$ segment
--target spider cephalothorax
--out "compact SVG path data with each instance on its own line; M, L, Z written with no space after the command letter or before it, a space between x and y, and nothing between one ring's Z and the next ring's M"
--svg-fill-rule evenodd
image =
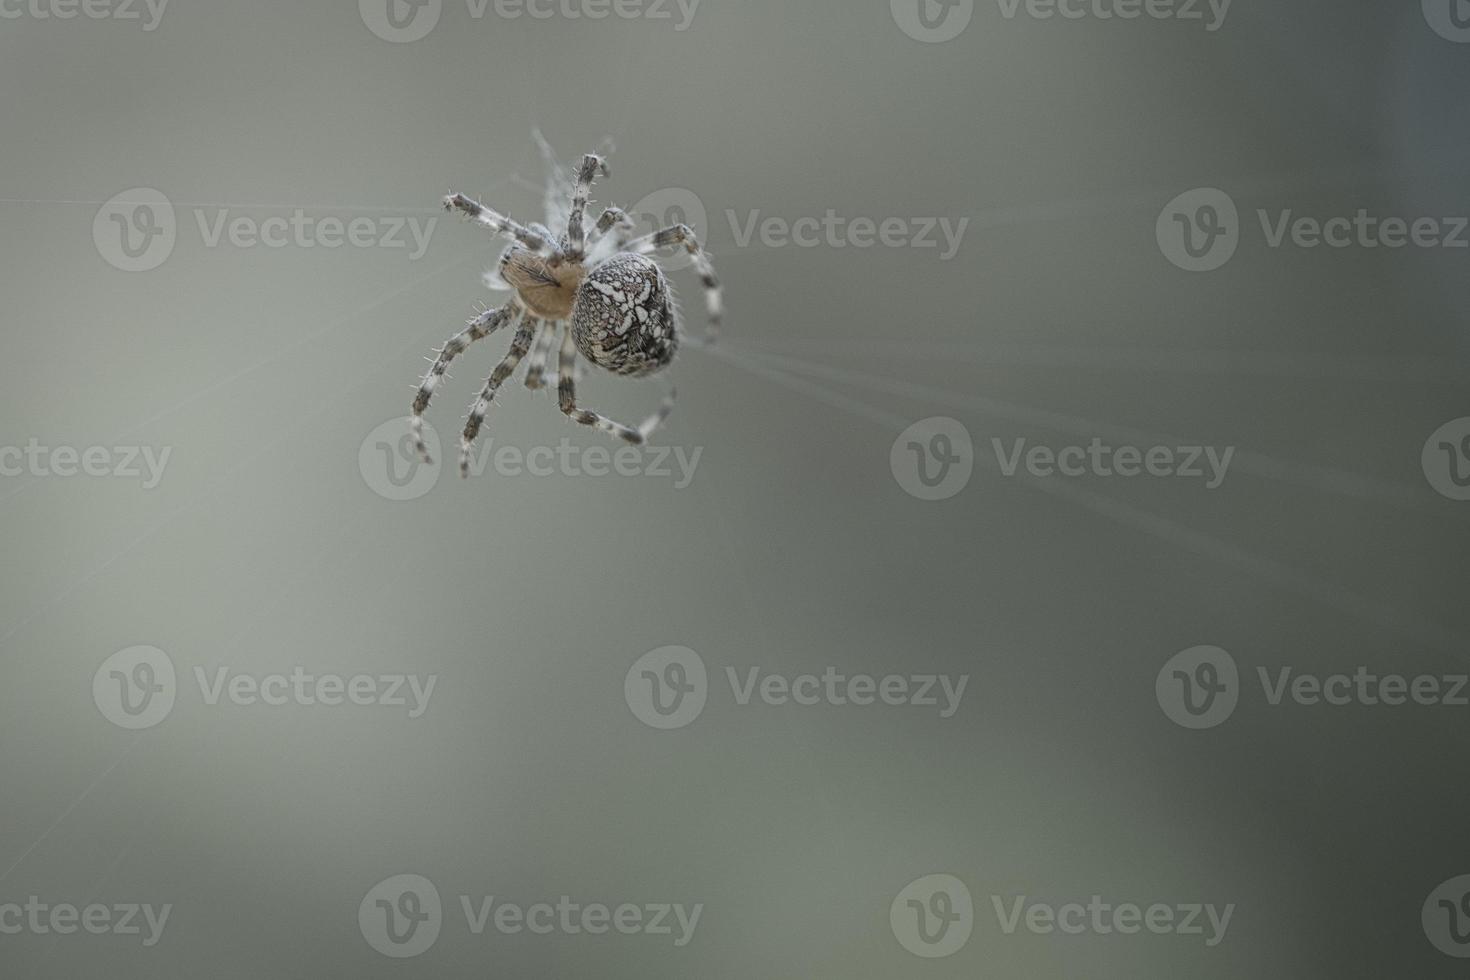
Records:
M502 254L498 269L500 277L515 290L520 303L531 315L554 321L564 320L570 316L575 303L577 290L586 276L585 261L563 260L553 262L556 256L547 257L517 245L513 245Z
M712 341L722 316L719 281L691 229L681 224L632 240L633 222L619 208L606 208L595 226L592 246L606 257L592 259L583 223L591 182L608 171L599 156L588 154L577 170L564 235L557 237L543 224L522 225L459 193L446 196L444 206L513 241L499 261L498 276L515 292L511 302L475 317L442 348L418 390L411 417L416 448L425 461L430 459L422 435L422 417L436 386L453 359L473 342L514 321L518 328L509 353L492 372L469 415L461 440L461 473L468 474L471 448L496 391L529 352L531 358L525 382L529 388L542 388L546 361L559 331L562 335L557 374L560 410L575 421L601 429L634 445L641 444L666 419L674 403L672 390L656 413L634 428L576 406L574 369L578 352L592 364L619 375L640 377L655 373L670 364L678 347L678 317L670 285L653 255L663 249L682 247L692 256L705 288Z

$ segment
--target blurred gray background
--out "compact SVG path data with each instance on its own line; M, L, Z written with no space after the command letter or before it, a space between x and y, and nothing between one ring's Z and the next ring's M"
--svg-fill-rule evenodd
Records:
M676 4L594 21L584 0L517 16L447 0L424 38L385 41L386 6L174 0L155 24L26 0L0 18L0 280L4 294L0 445L169 452L160 480L72 474L63 457L0 477L0 903L172 905L162 937L25 929L0 936L0 974L24 978L615 977L1452 977L1465 969L1432 939L1436 887L1470 870L1462 757L1470 706L1269 704L1256 672L1463 674L1470 505L1437 493L1420 459L1430 433L1470 413L1465 384L1468 249L1269 246L1256 215L1464 216L1470 47L1435 31L1436 5L1235 2L1224 18L1052 19L980 1L963 32L939 44L911 37L918 3L700 3L687 23ZM617 144L592 209L677 188L698 199L730 313L720 353L689 346L672 369L681 402L654 444L701 452L694 477L415 473L395 440L427 354L493 295L479 281L501 244L436 209L451 187L530 221L542 208L538 128L568 164L609 137ZM1116 443L1236 447L1230 475L1216 490L1189 479L1002 475L990 442L1085 446L1094 436ZM673 936L471 933L460 896L526 905L566 896L576 903L703 905L691 942ZM993 904L1088 902L1234 905L1226 937L1005 932ZM922 706L738 703L725 673L969 676L953 717ZM243 675L436 675L428 707L209 702L195 678ZM839 248L741 239L750 219L824 217L969 220L957 254L897 244ZM1169 719L1154 688L1167 660L1199 644L1223 647L1240 667L1239 707L1218 727L1191 731ZM1177 268L1154 235L1165 205L1192 188L1220 188L1239 209L1235 257L1211 273ZM952 416L974 437L975 473L958 494L933 502L906 493L889 453L907 425ZM970 941L944 959L911 955L889 910L908 883L934 873L963 880L975 904ZM692 725L657 731L633 711L624 683L639 657L675 644L708 666L707 705ZM432 880L443 902L438 941L414 959L382 955L357 916L379 883L405 873ZM121 728L103 709L113 654L142 645L163 651L177 670L173 710L149 728ZM503 389L486 427L495 447L616 447L516 383ZM447 444L509 332L466 353L427 416ZM322 233L367 217L362 244L268 247L215 229L293 217ZM623 420L650 410L662 389L589 374L582 400ZM156 267L130 272L119 234L165 229ZM377 243L395 222L436 220L422 255ZM692 272L674 273L695 338L703 308ZM396 501L388 463L417 482ZM924 0L930 19L967 13Z

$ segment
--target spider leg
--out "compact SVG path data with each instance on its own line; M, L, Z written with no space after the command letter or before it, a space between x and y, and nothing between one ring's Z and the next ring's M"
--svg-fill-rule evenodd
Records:
M559 403L561 411L577 423L594 427L633 445L642 445L647 439L668 417L674 405L675 392L671 389L656 412L635 428L619 423L596 412L578 408L576 404L574 366L577 350L572 330L565 331L560 351L558 370L558 385Z
M662 248L683 246L693 259L700 274L705 293L709 320L706 343L713 344L717 339L723 315L722 288L711 262L688 225L679 224L637 239L628 246L627 250L639 254L651 254Z
M580 261L585 255L585 240L584 217L592 184L598 175L607 176L608 172L604 161L595 154L588 154L584 156L577 172L571 208L568 219L566 258L572 261Z
M636 226L628 214L620 208L609 207L603 211L596 225L596 231L598 240L616 226L617 233L614 239L615 250L621 252L626 248L632 237L632 233L636 230Z
M545 370L556 336L556 323L552 321L538 321L540 331L530 352L529 364L524 383L528 389L538 390L546 386Z
M469 474L472 447L495 394L506 378L510 376L531 347L539 321L527 317L518 328L508 353L494 369L487 379L480 395L471 408L461 439L460 466L461 476L466 478Z
M444 209L463 213L477 224L498 235L514 240L527 249L544 258L551 258L555 252L553 244L537 231L482 205L463 194L451 193L443 199Z
M514 306L508 305L489 310L468 321L466 328L446 341L429 371L422 381L412 407L411 426L415 449L426 463L432 463L423 437L423 413L427 408L436 387L445 374L451 362L473 342L487 336L508 322L514 313Z

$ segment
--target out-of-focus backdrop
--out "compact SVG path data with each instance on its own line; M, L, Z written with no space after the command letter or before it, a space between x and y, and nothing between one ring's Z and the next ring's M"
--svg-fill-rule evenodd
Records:
M1470 954L1465 585L1470 568L1470 402L1466 402L1470 9L1462 0L1377 5L1249 0L827 0L789 5L721 0L378 0L246 5L215 0L0 0L0 548L0 974L18 978L923 977L1454 977ZM691 340L672 369L679 407L644 453L567 422L550 394L508 384L493 408L468 481L452 465L463 412L510 339L501 332L463 355L427 413L448 467L414 463L403 418L428 355L494 294L480 281L502 244L437 207L448 188L536 221L547 181L538 131L564 163L615 143L592 207L629 207L644 228L686 220L708 244L727 290L725 343L703 349L698 278L674 270ZM589 373L581 398L618 419L641 419L664 389Z

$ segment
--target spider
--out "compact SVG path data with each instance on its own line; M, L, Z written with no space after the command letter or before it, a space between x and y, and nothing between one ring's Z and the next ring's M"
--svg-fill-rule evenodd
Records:
M656 412L637 426L625 425L576 404L577 353L593 364L620 376L645 377L664 369L673 359L679 343L679 319L672 288L653 256L661 250L683 248L691 255L705 290L709 321L709 343L715 339L722 319L722 289L709 259L689 226L679 224L633 239L634 221L621 209L608 206L597 220L590 248L583 220L594 179L609 176L603 157L586 153L570 186L563 177L560 185L572 192L564 235L556 236L540 223L521 224L464 195L451 192L443 200L444 207L511 241L499 260L497 277L514 291L510 302L479 314L442 346L418 389L410 418L415 451L427 462L432 462L423 435L423 416L434 391L453 360L473 343L512 323L518 326L508 353L488 377L469 414L460 443L460 475L468 476L472 449L497 390L530 353L525 385L534 390L545 386L545 365L561 334L556 380L560 410L575 422L596 428L633 445L642 445L672 412L675 394L672 388Z

